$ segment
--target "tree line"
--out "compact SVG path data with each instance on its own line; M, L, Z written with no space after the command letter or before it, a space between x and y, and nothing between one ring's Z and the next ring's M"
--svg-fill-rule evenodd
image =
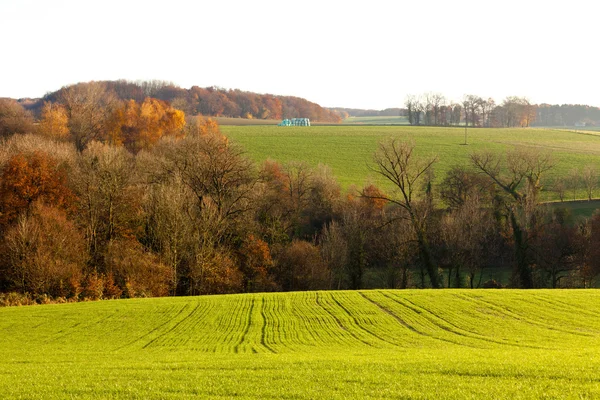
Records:
M433 182L436 159L416 156L414 143L391 140L380 143L370 167L387 182L385 188L370 184L343 192L327 166L313 167L301 162L280 163L269 160L257 165L246 157L242 149L222 134L216 122L201 118L190 120L166 102L148 97L141 102L115 100L104 84L91 83L72 87L53 103L46 103L38 121L15 102L0 101L0 259L0 291L43 301L200 294L331 289L457 287L588 287L596 285L600 270L600 215L574 224L564 210L547 208L538 199L554 161L546 152L516 149L503 154L473 153L465 166L451 168L438 186Z
M531 104L527 98L514 96L505 98L501 103L497 103L491 98L486 99L476 95L465 95L461 102L450 101L440 93L427 93L419 96L409 95L405 101L405 113L411 125L444 126L455 126L460 125L476 127L518 127L541 126L594 126L600 123L600 108L583 105L567 105Z
M308 118L314 121L336 123L341 121L339 115L314 103L298 97L261 94L238 90L228 90L216 87L202 88L194 85L189 89L179 87L171 82L154 80L132 82L123 80L113 81L95 82L95 84L102 85L119 100L124 101L133 100L139 103L143 102L145 98L149 97L168 102L175 108L183 111L188 115L197 115L222 117L235 117L251 119L267 119ZM38 116L45 102L55 102L60 98L64 97L64 92L71 90L71 86L67 86L46 95L40 100L23 99L23 105ZM74 86L89 86L85 82Z

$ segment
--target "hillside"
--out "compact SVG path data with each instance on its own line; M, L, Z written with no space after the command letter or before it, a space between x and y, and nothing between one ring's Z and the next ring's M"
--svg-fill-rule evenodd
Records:
M201 397L286 398L410 397L415 398L543 398L597 398L600 394L598 375L600 371L600 293L593 291L444 290L317 292L142 299L0 309L0 353L0 398L178 398Z
M414 140L417 152L423 156L438 155L438 161L435 165L435 177L437 182L441 181L448 170L454 165L468 165L470 153L484 150L502 152L515 147L525 147L539 148L551 152L556 165L549 172L545 190L542 194L544 201L557 199L556 194L550 191L552 182L558 176L567 177L575 169L580 170L587 165L594 164L600 154L600 136L579 132L533 128L487 129L468 129L468 146L463 145L465 140L465 128L398 126L317 126L309 128L297 127L282 128L269 126L257 127L223 126L222 131L245 148L249 155L256 161L270 159L282 162L293 161L305 161L314 166L324 164L331 167L333 174L345 189L353 185L360 187L367 182L373 182L385 188L387 184L368 168L379 141L392 137ZM577 194L577 199L585 198L581 189ZM574 198L569 194L569 201Z
M261 94L235 89L226 89L215 87L202 88L194 85L189 89L182 88L170 82L156 81L138 81L134 82L119 80L117 81L99 81L120 100L134 100L141 103L146 97L153 97L170 103L190 116L197 115L265 120L301 117L320 122L338 123L342 120L338 114L319 105L299 97L267 94ZM57 101L67 86L47 94L42 99L20 99L21 104L36 115L40 113L44 101Z

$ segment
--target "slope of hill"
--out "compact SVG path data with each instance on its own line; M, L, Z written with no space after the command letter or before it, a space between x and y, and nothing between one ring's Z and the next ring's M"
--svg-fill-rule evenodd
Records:
M535 147L551 152L555 165L547 175L546 189L542 194L543 200L557 200L557 195L550 190L555 177L567 177L575 169L580 171L587 165L594 165L600 155L600 135L535 128L468 129L468 146L463 145L465 140L465 128L453 128L401 126L340 126L291 127L285 129L268 126L259 127L223 126L222 131L245 148L249 155L256 161L271 159L281 162L294 161L305 161L314 166L324 164L331 167L333 174L345 189L353 185L360 187L369 181L385 188L387 184L371 171L368 167L380 141L393 137L415 141L417 154L426 156L437 155L439 160L435 165L435 180L440 183L448 169L456 165L468 165L470 153L480 151L504 152L514 147ZM582 188L576 196L580 199L586 198ZM568 199L573 200L571 192Z
M316 292L126 300L0 309L0 353L0 398L179 398L202 397L277 398L466 398L597 398L600 394L600 293L589 290L552 291L411 290L397 291Z
M201 88L197 86L193 86L189 89L178 87L171 82L153 81L145 81L133 82L120 80L100 82L120 100L134 100L141 103L146 97L152 97L167 101L177 108L182 110L188 115L196 115L243 118L248 119L277 119L302 117L321 122L337 123L341 121L341 117L336 113L308 100L292 96L284 96L268 94L261 94L233 89L226 89L215 87ZM22 99L22 105L36 114L40 112L44 101L57 101L65 87L47 94L41 99ZM84 82L77 85L85 85Z

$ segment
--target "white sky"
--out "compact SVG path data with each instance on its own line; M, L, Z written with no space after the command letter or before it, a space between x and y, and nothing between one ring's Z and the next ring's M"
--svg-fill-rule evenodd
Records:
M379 109L402 106L406 95L434 91L458 101L466 93L500 100L509 95L527 96L534 103L579 103L600 106L600 43L600 0L541 1L519 0L351 1L294 1L234 0L168 1L0 0L0 97L39 97L64 85L88 80L139 79L158 79L171 81L183 87L214 85L264 93L299 96L326 106Z

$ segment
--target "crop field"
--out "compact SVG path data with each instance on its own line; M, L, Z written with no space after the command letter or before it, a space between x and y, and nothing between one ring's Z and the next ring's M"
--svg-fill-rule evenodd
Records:
M600 397L600 292L592 290L443 290L370 291L284 293L125 300L6 308L0 310L0 398L54 399L75 398L128 398L153 399L212 398L308 399L317 398L398 398L431 399L496 398L526 399L553 398L593 399Z
M223 126L222 131L243 147L251 158L259 162L270 159L282 162L305 161L314 166L324 164L330 167L334 175L345 190L352 185L362 187L366 182L387 186L369 167L379 142L392 136L415 141L417 154L424 156L438 156L438 161L435 166L436 180L441 181L446 171L455 165L468 165L471 152L484 150L502 152L515 147L537 148L551 152L556 166L548 173L549 183L557 176L566 176L575 168L581 170L585 165L594 164L600 168L600 135L555 130L527 128L503 129L467 129L468 145L464 145L465 128L448 128L400 126L323 126L301 127L253 126ZM547 191L542 195L545 200L558 199L554 193ZM582 190L576 197L585 198Z
M349 117L343 120L342 123L352 125L356 124L369 125L409 125L408 117L403 116L374 116L370 117Z
M244 118L222 117L208 117L214 120L221 126L226 125L241 126L254 125L276 125L282 121L280 120L275 120L271 119L267 120L263 119L248 119Z

